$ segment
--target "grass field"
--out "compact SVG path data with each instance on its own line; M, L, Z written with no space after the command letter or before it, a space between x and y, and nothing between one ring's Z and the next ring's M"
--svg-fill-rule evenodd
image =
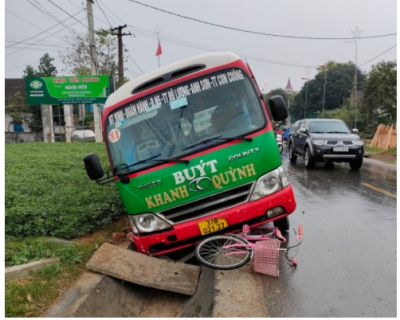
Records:
M114 184L100 186L89 179L84 168L83 159L86 154L93 152L98 154L104 169L109 169L104 144L95 143L22 143L20 144L5 144L5 234L16 236L52 236L69 239L78 237L110 223L124 210Z
M47 267L24 279L7 282L5 288L5 317L38 317L75 281L80 274L86 270L84 266L96 248L108 240L112 232L119 231L118 218L124 215L124 209L114 184L100 186L88 179L83 162L83 156L94 151L99 157L104 169L108 169L108 162L104 145L99 143L20 143L22 144L5 144L5 267L23 264L43 258L57 257L61 260L58 265ZM51 236L68 239L75 239L88 234L92 241L77 242L69 246L47 240L43 236ZM92 232L96 234L94 238Z

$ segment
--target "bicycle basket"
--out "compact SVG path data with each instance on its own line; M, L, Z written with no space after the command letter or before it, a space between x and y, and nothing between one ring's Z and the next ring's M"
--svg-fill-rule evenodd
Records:
M282 242L276 239L272 239L267 241L259 241L255 243L254 254L254 271L257 272L277 277L279 277L279 252L280 254L279 248L281 243Z

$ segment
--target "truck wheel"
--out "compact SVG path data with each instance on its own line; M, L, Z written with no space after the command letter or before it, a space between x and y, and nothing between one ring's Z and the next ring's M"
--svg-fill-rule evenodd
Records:
M351 168L351 169L356 170L360 169L363 163L363 159L362 157L357 159L356 159L350 162L349 164Z
M276 227L281 231L285 231L289 230L290 225L288 216L285 217L278 220L273 221L275 227Z
M296 162L297 158L298 157L294 154L294 150L293 145L291 142L289 145L289 159L292 163Z
M311 154L310 149L307 147L305 151L304 157L305 165L307 169L312 169L314 167L315 163L315 159Z

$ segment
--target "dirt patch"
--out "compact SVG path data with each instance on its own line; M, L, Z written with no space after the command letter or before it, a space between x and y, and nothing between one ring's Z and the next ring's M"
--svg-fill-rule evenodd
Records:
M115 221L110 225L104 228L88 234L80 238L74 239L73 241L83 244L96 245L94 246L99 247L106 242L117 245L121 244L130 243L127 239L126 235L131 229L128 218L127 214L121 214L118 220ZM118 236L113 236L113 234L118 234ZM122 238L121 234L126 234Z
M397 154L394 154L390 152L381 152L379 153L369 153L368 159L372 159L381 161L388 164L396 164L397 162Z

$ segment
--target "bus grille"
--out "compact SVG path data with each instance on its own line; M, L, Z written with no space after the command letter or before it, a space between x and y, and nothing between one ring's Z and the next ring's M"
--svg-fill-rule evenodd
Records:
M215 212L246 202L253 184L253 182L224 192L189 203L184 205L160 212L164 217L173 222L177 223L208 215Z

